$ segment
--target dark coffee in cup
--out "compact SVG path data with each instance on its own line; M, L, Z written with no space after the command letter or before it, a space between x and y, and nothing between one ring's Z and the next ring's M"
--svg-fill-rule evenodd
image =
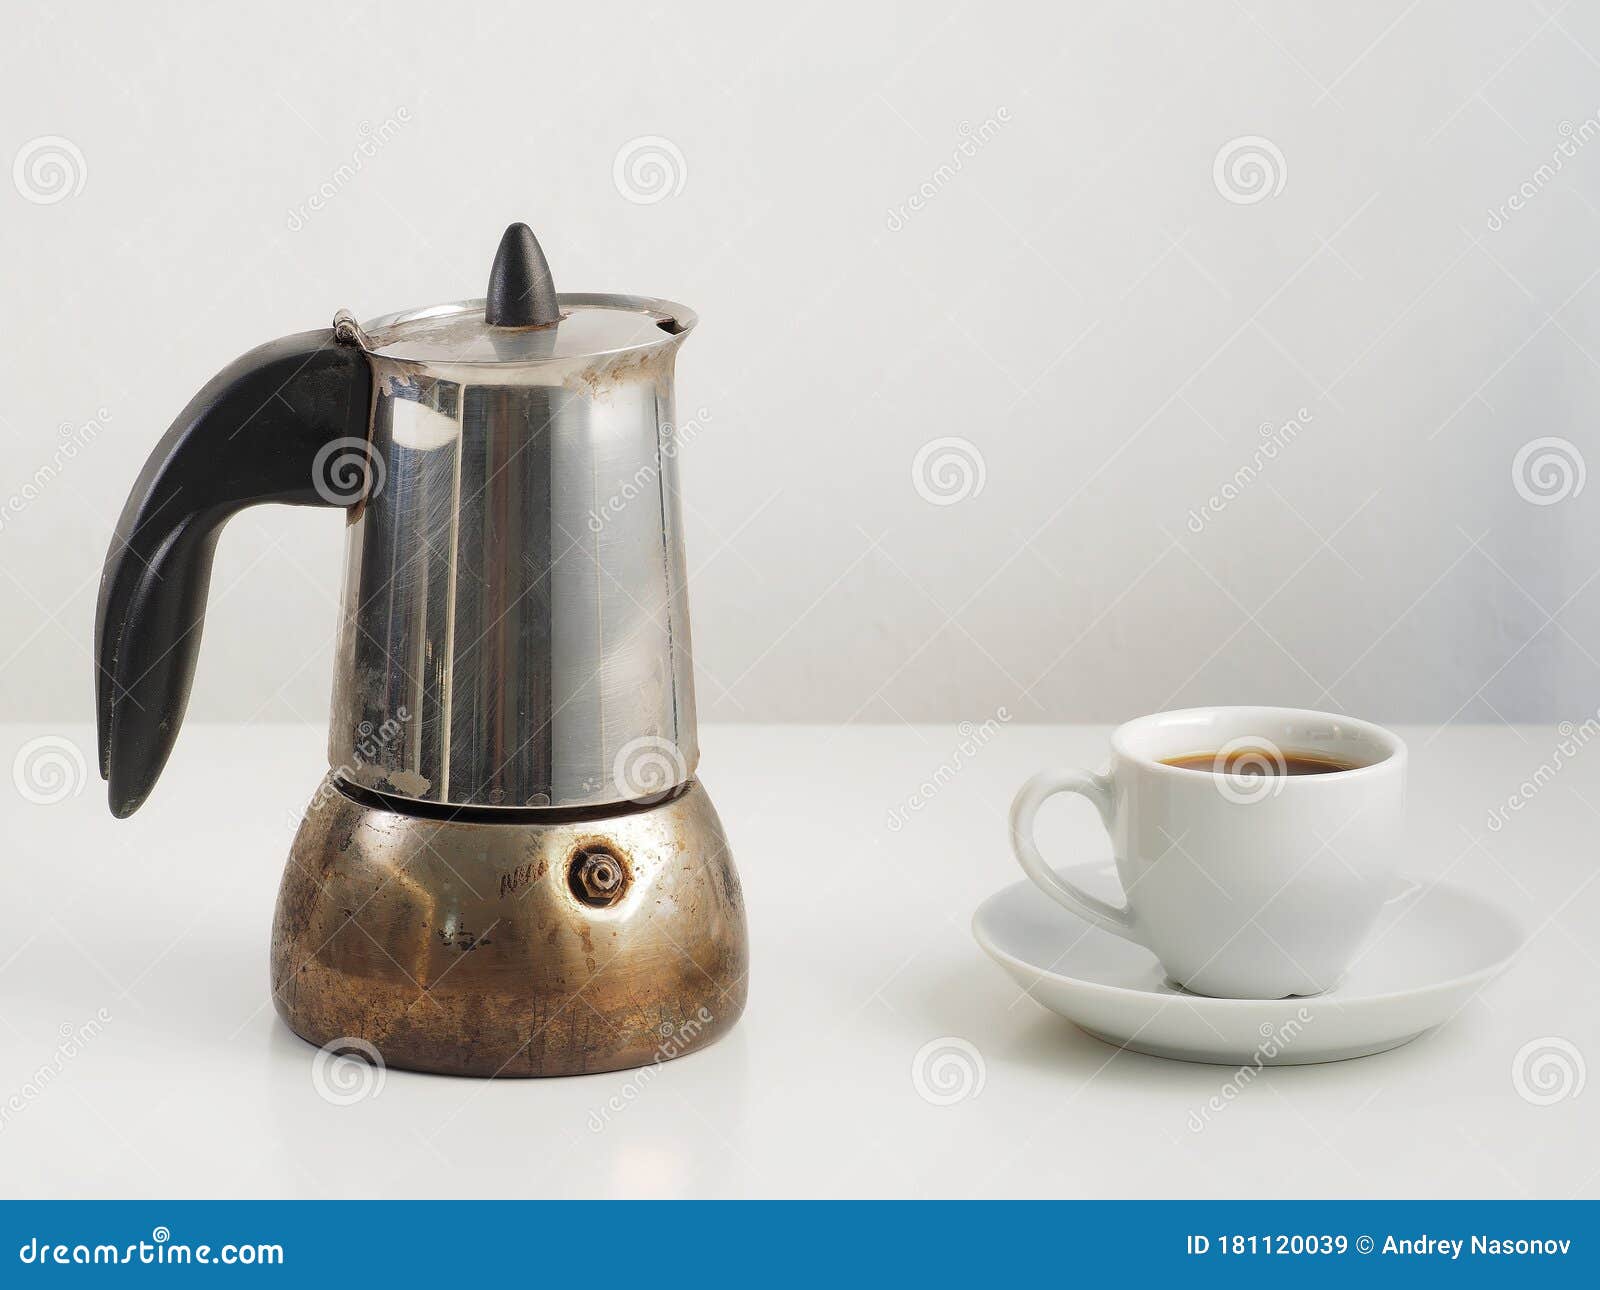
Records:
M1273 748L1229 748L1218 752L1202 752L1161 759L1162 764L1184 769L1241 777L1284 775L1289 776L1319 775L1357 769L1356 764L1295 752L1281 752Z

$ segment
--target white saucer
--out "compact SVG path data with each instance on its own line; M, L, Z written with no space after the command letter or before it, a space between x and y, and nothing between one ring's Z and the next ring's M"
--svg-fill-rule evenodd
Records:
M1451 1019L1475 993L1507 967L1524 940L1520 927L1500 909L1454 884L1403 881L1381 914L1378 925L1339 987L1320 995L1273 1000L1218 999L1192 995L1168 983L1153 953L1080 920L1025 879L989 897L975 913L972 926L977 941L1035 1000L1108 1044L1163 1058L1240 1066L1316 1063L1365 1056L1398 1047ZM1113 865L1075 867L1071 876L1091 891L1121 903Z

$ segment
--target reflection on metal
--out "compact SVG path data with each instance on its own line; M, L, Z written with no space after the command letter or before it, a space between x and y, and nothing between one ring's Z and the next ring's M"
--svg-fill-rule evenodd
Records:
M703 1047L731 1028L745 1006L748 953L742 893L720 822L701 785L692 782L685 791L654 806L610 814L584 811L534 824L521 812L505 823L440 820L399 812L339 790L319 792L297 835L279 895L272 942L272 983L277 1010L296 1033L316 1045L351 1036L371 1042L390 1066L463 1075L512 1077L588 1073L647 1064Z
M351 512L329 758L365 788L420 801L499 807L587 807L618 801L615 764L626 748L645 738L668 743L686 781L698 757L674 434L673 362L694 315L677 305L629 297L563 295L561 326L533 333L486 328L471 302L373 322L363 331L375 377L370 442L384 486ZM360 731L383 727L402 708L410 714L402 735L371 761L359 756ZM612 496L632 497L596 527L589 519Z

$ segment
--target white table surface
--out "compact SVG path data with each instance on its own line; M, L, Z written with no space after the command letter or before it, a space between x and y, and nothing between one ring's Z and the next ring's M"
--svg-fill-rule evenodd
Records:
M1019 874L1007 848L1003 813L1019 780L1045 762L1101 764L1104 728L1006 725L965 753L956 727L723 727L704 730L702 772L732 838L748 903L753 958L749 1007L734 1033L708 1050L661 1066L597 1131L595 1113L637 1075L491 1083L388 1071L380 1092L348 1107L329 1104L312 1085L312 1050L279 1023L267 998L267 940L278 878L299 813L322 772L322 730L306 726L188 727L151 802L128 822L106 812L89 728L0 727L6 763L36 734L70 736L88 759L88 783L64 802L34 805L0 780L5 861L0 870L0 1108L0 1196L359 1197L714 1196L1600 1196L1600 1084L1548 1106L1530 1105L1513 1087L1512 1060L1528 1040L1557 1036L1600 1065L1600 739L1573 755L1498 832L1486 821L1556 750L1554 727L1411 729L1413 874L1444 875L1504 904L1534 933L1519 963L1449 1025L1398 1051L1337 1065L1269 1069L1197 1133L1189 1118L1233 1072L1115 1051L1042 1010L980 953L967 928L973 907ZM911 1079L917 1050L946 1036L972 1043L984 1059L982 1092L953 1106L930 1105ZM1059 863L1105 854L1090 808L1057 801L1042 819L1045 850ZM60 1038L105 1009L110 1019L70 1057L57 1056Z

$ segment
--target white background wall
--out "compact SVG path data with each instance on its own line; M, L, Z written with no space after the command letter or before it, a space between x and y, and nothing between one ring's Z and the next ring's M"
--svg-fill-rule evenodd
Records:
M90 643L98 571L115 517L146 453L196 388L252 344L332 319L479 294L501 227L517 218L536 226L564 288L655 293L692 303L703 318L679 365L680 412L704 406L710 419L683 456L703 717L829 720L1106 719L1174 703L1246 700L1316 703L1390 719L1568 719L1600 702L1600 481L1551 503L1512 469L1525 443L1553 435L1600 471L1600 8L1556 3L1230 4L459 5L345 2L258 7L25 6L8 17L0 153L22 169L0 188L3 318L0 486L0 717L76 719L92 711ZM221 547L193 714L319 721L326 711L342 523L331 513L261 508L234 521ZM958 435L981 460L981 488L950 506L920 496L912 465L927 442ZM1260 452L1261 433L1305 408L1307 427L1197 533L1190 516ZM670 191L649 203L613 177L617 154L645 135L663 138ZM1268 191L1257 201L1213 177L1217 155L1245 135L1270 140ZM38 151L66 156L65 189Z

